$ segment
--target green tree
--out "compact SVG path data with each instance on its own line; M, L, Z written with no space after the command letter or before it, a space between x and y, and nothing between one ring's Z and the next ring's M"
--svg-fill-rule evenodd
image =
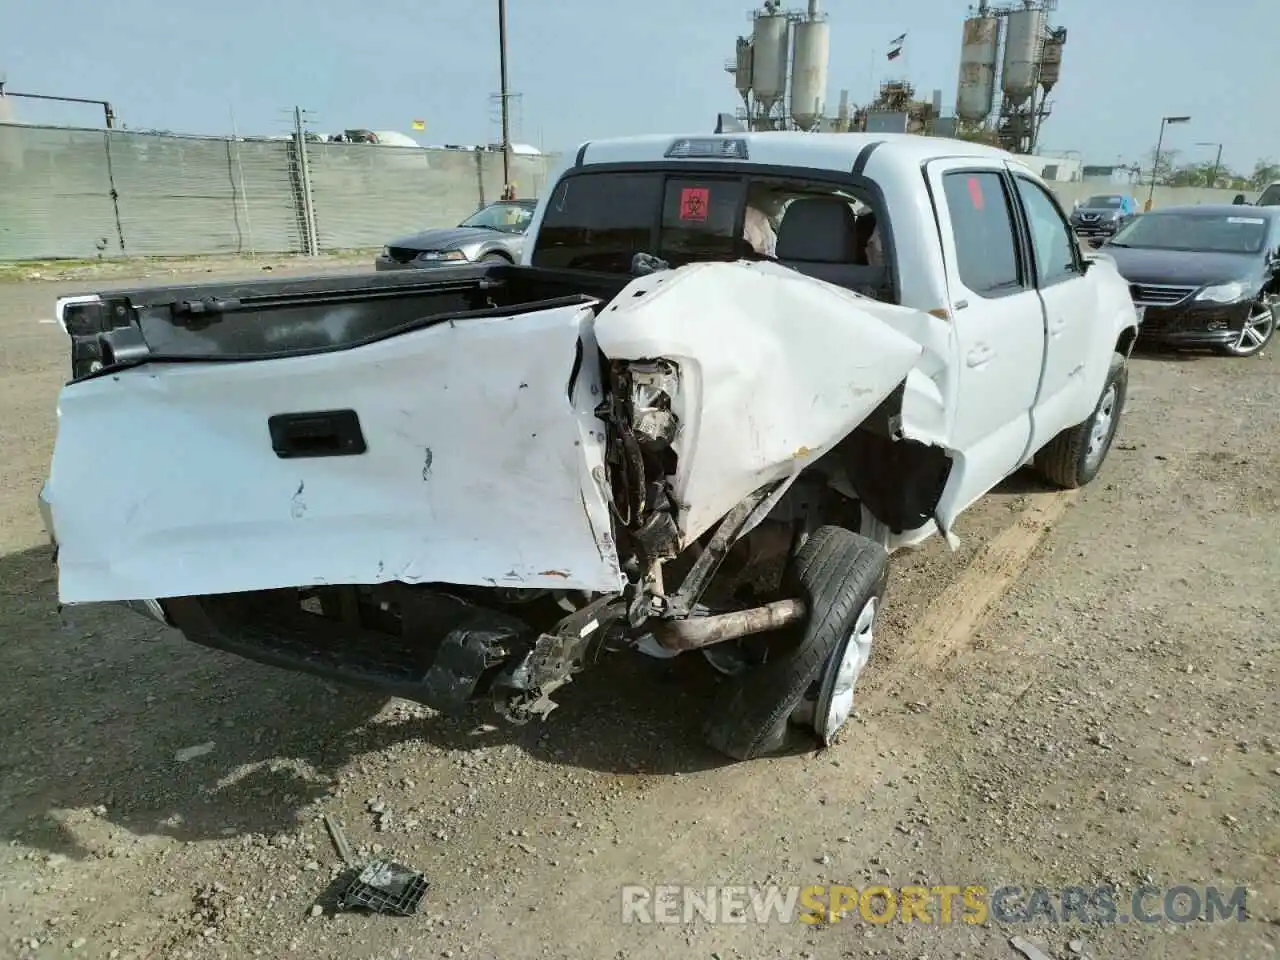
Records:
M1144 162L1142 178L1143 182L1150 182L1152 175L1152 169L1155 164L1155 183L1168 186L1179 167L1178 160L1181 155L1181 151L1173 148L1164 148L1159 152L1158 162L1154 147L1147 155Z
M1207 188L1212 187L1231 188L1240 176L1224 166L1217 167L1210 161L1181 166L1171 172L1167 182L1173 187L1194 187Z

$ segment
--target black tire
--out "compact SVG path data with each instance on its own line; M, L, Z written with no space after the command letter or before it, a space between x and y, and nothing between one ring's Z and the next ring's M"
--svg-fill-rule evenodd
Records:
M838 653L867 601L883 595L887 578L887 552L879 544L837 526L820 527L793 555L783 579L788 594L805 598L810 612L802 629L791 630L791 643L779 635L777 652L764 664L725 680L712 705L710 717L704 727L704 739L712 748L738 761L749 760L777 750L785 743L789 718L806 695L814 695L827 663Z
M513 262L509 257L504 254L495 252L491 252L485 254L479 258L478 262L483 263L497 263L512 264Z
M1229 357L1244 358L1254 356L1264 350L1274 335L1276 324L1276 305L1264 296L1251 306L1249 319L1236 342L1218 347L1218 352ZM1247 330L1255 330L1256 336L1247 336Z
M1072 489L1084 486L1094 479L1106 458L1115 436L1122 416L1127 394L1128 367L1124 354L1115 353L1112 358L1109 371L1094 411L1082 424L1064 430L1036 454L1033 464L1043 477L1051 483L1065 489ZM1090 439L1110 397L1111 407L1109 426L1101 442L1100 454L1091 457Z

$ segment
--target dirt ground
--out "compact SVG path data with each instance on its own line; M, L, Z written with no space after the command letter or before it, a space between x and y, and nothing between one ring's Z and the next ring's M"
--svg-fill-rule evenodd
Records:
M957 553L938 541L894 558L889 600L853 727L834 748L727 766L700 744L699 725L715 677L699 658L662 662L619 656L566 689L547 723L511 729L485 711L457 719L203 650L125 610L56 608L56 580L34 501L51 453L56 396L69 360L64 335L49 320L55 295L94 288L94 278L0 284L0 794L0 956L126 958L344 957L769 958L1016 958L1010 938L1027 937L1049 958L1272 958L1280 945L1280 627L1280 369L1273 355L1247 360L1141 354L1133 360L1128 412L1099 481L1076 496L1055 495L1021 474L963 517ZM623 924L620 889L627 884L771 884L1118 887L1121 904L1140 886L1248 887L1246 920L1085 926L1047 922L871 924L855 915L827 924ZM354 846L417 866L430 883L421 911L409 919L334 912L339 863L320 820L327 812L342 822ZM261 266L222 265L194 270L260 272Z

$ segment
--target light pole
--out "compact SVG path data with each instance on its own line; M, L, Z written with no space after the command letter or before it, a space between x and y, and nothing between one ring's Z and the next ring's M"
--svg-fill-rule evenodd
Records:
M5 82L0 79L0 97L10 97L49 101L97 105L103 108L106 129L113 129L116 117L114 110L110 102L103 100L17 92L5 90Z
M509 129L509 101L507 67L506 0L498 0L498 16L500 55L500 92L501 132L503 160L503 197L507 199L511 188L510 162L511 152Z
M1199 142L1195 145L1205 147L1216 147L1217 151L1212 174L1210 178L1208 186L1211 188L1215 188L1221 164L1221 160L1223 149L1223 144L1219 143L1205 142Z
M1191 116L1167 116L1162 118L1159 136L1152 167L1149 194L1145 207L1145 211L1150 211L1153 203L1154 191L1162 147L1164 133L1166 125L1173 124L1187 123L1191 120Z

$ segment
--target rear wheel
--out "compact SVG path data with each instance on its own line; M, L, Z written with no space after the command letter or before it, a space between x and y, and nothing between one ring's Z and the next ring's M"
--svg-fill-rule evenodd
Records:
M1117 352L1112 359L1109 371L1097 404L1090 417L1080 424L1063 431L1035 456L1035 467L1049 482L1066 489L1078 488L1092 481L1101 468L1116 434L1126 399L1128 370L1125 357Z
M1270 298L1262 297L1253 305L1237 339L1231 343L1221 346L1220 351L1229 356L1242 358L1252 356L1262 351L1271 339L1275 331L1275 307Z
M792 556L784 581L789 595L804 597L809 611L803 628L775 635L768 660L726 679L704 730L706 741L716 750L738 760L747 760L775 751L784 744L790 721L807 726L822 745L829 745L853 713L853 686L869 657L875 621L887 578L887 552L879 545L845 529L831 526L818 529Z

